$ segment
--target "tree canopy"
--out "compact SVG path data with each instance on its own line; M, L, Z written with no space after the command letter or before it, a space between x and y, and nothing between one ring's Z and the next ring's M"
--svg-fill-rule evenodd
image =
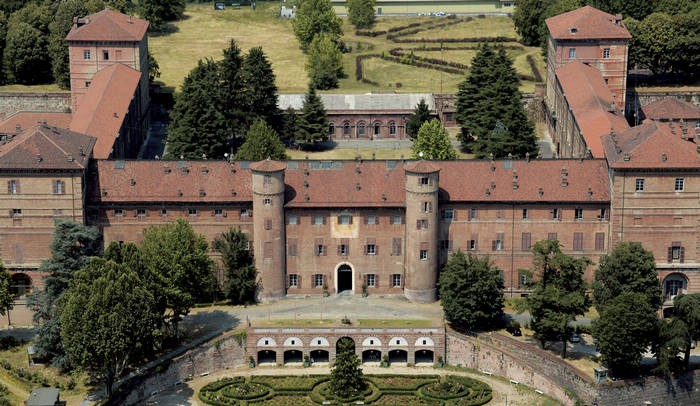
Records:
M522 102L522 96L519 90L519 80L511 60L502 46L493 47L487 44L482 44L472 61L470 72L466 79L459 86L456 105L456 119L462 128L460 138L464 147L474 152L477 157L483 158L492 154L497 158L509 156L523 157L527 154L538 154L533 122L528 117ZM502 126L497 126L500 121Z
M324 106L320 98L313 87L310 87L304 99L301 115L299 117L299 121L295 136L295 141L306 146L313 146L328 139L328 132L327 128L328 122Z
M182 17L186 5L185 0L139 0L138 3L137 9L140 15L145 19L149 21L149 26L152 31L163 31L166 27L166 23Z
M583 5L581 1L577 0L518 0L515 4L515 9L512 17L516 32L520 35L524 44L530 46L544 46L546 41L547 31L545 20L550 17L569 11L576 9Z
M11 281L12 279L9 271L5 267L2 261L0 259L0 315L4 315L13 308L15 297L11 290Z
M360 393L365 389L367 385L364 379L363 373L360 367L361 361L355 352L354 344L351 339L344 337L337 342L338 352L331 371L330 384L330 389L332 393L341 398L349 398Z
M412 159L439 160L453 160L457 159L457 153L450 141L447 131L439 119L433 119L423 123L416 138L413 142L412 149Z
M566 342L572 331L570 324L579 315L583 315L590 306L590 300L586 292L586 285L583 278L584 272L590 262L586 257L577 258L562 253L558 241L554 240L544 240L536 243L532 249L534 256L534 274L537 278L532 291L525 301L531 315L531 327L535 332L534 337L539 340L543 348L548 341L557 339L562 342L562 357L566 358Z
M599 310L604 307L614 298L625 292L635 292L643 294L650 306L655 310L661 306L661 291L656 264L652 253L644 249L640 242L620 242L610 254L601 257L599 266L595 273L595 281L593 285L594 301Z
M376 5L376 0L346 0L346 6L350 22L357 28L368 28L374 25L375 19L375 13L374 9Z
M336 16L331 4L330 0L300 0L295 17L292 21L293 30L301 46L302 50L306 51L313 40L314 36L321 34L328 34L332 40L338 40L342 35L342 20Z
M504 280L500 270L491 263L487 257L480 258L470 254L466 255L459 250L449 260L442 270L439 283L441 303L447 320L454 326L471 329L482 329L492 327L503 314L504 302Z
M673 299L673 307L671 315L659 321L659 336L655 345L655 351L658 362L657 370L667 376L673 373L687 371L690 367L690 353L693 341L700 339L700 294L680 294Z
M418 132L423 124L431 119L430 109L428 105L422 97L420 101L416 106L412 115L410 115L406 123L406 133L412 141L418 134Z
M246 135L246 139L235 155L235 160L260 161L268 158L282 161L288 159L285 147L276 131L261 119L257 119L253 124Z
M339 83L339 79L344 77L342 59L342 54L335 40L329 34L317 34L313 39L308 48L308 54L305 68L309 76L310 82L310 86L318 89L325 90L337 88Z
M258 118L262 118L269 124L274 126L279 119L279 113L277 105L278 99L278 89L275 82L276 80L271 64L261 47L253 47L248 52L243 61L241 68L241 76L244 99L247 107L246 112L247 122L252 123Z
M258 287L257 272L254 263L254 258L251 251L248 248L248 237L239 229L232 228L215 239L213 243L213 249L220 253L224 272L226 279L224 283L224 291L226 295L232 302L232 304L246 304L255 303Z

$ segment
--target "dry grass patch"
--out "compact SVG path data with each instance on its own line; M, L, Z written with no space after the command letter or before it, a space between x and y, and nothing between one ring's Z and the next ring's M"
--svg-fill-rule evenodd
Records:
M58 85L54 84L30 85L24 85L14 84L10 85L0 86L0 92L53 92L68 93L70 90L61 89Z
M451 37L458 38L483 37L517 37L513 23L511 19L507 17L495 17L475 18L473 20L452 25L433 30L426 30L400 38L416 38L435 39ZM448 20L439 19L435 21L440 23L450 21Z

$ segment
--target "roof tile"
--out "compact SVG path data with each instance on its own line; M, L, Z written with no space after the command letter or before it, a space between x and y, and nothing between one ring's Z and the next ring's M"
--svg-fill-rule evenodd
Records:
M0 142L0 169L59 170L84 169L87 165L95 143L95 138L60 128L47 126L42 124L27 130L17 135L6 135Z
M589 6L584 7L552 17L545 20L548 29L553 38L560 40L618 39L631 39L631 35L620 19L615 16Z
M101 11L84 17L79 19L80 25L75 24L66 37L66 41L117 41L140 42L144 37L147 31L149 25L148 21L144 20L109 9L105 9Z

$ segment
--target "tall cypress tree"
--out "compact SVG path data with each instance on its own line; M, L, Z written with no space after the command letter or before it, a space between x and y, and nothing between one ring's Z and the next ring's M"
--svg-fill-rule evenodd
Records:
M220 69L220 77L222 102L219 108L226 119L226 123L229 130L229 137L233 137L237 138L241 141L247 129L246 123L248 119L247 107L249 106L247 99L247 93L245 92L243 68L244 60L240 49L235 41L231 40L228 47L223 52L224 58L218 62Z
M328 122L323 104L320 98L313 87L310 87L305 97L297 131L295 138L298 143L307 145L311 147L328 139L328 133L327 128Z
M504 157L509 154L522 157L527 153L536 154L537 148L533 122L528 118L522 103L522 95L518 89L519 80L511 59L507 55L504 48L500 46L496 50L484 43L473 59L469 76L459 86L456 118L462 128L460 139L464 147L482 158L492 154L497 157ZM502 129L496 126L500 120L508 135L506 143L503 138Z
M278 89L275 83L276 79L271 65L261 47L255 47L250 49L243 62L241 69L241 78L246 98L248 120L251 124L255 118L262 118L270 125L275 126L279 120L279 111L277 107L278 96L277 95Z

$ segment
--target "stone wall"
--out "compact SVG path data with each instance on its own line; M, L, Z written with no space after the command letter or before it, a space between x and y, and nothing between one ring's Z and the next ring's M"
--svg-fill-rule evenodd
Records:
M18 111L35 111L58 112L66 112L70 111L71 103L71 94L67 92L66 93L54 92L39 92L35 93L25 92L0 92L0 121Z
M700 377L700 369L686 374L669 379L658 377L650 377L642 379L611 382L599 386L597 404L602 405L628 406L649 404L654 405L676 406L687 405L700 405L700 390L693 385Z
M222 336L211 339L200 345L193 343L192 347L184 352L173 356L159 359L158 365L148 365L141 374L129 377L121 384L117 399L117 403L129 405L136 404L146 399L153 393L172 386L183 381L189 374L196 376L221 370L240 366L246 364L245 337L239 345L239 339L232 331Z

